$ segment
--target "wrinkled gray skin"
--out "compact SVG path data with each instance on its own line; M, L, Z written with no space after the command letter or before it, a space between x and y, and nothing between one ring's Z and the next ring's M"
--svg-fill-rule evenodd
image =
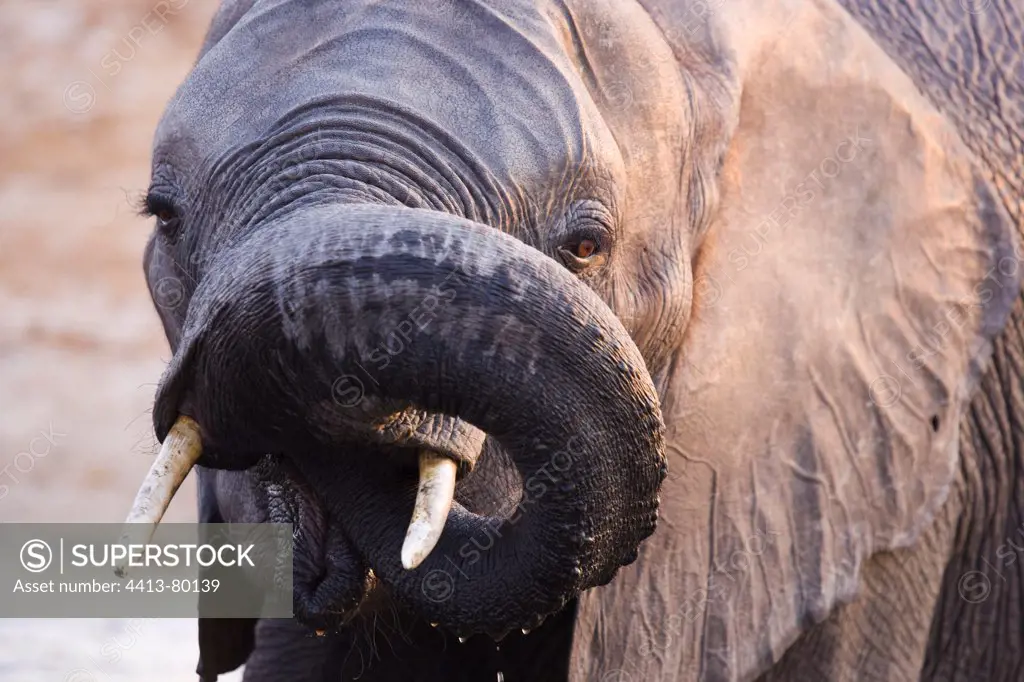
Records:
M1020 298L1024 108L1024 11L1007 0L891 4L772 1L447 2L226 2L195 66L156 132L153 186L180 214L156 230L146 256L147 277L175 355L153 412L160 437L180 411L196 417L205 431L199 507L203 520L299 519L297 570L303 622L200 621L201 667L206 680L247 660L246 680L492 680L500 670L506 680L1018 680L1024 672L1021 614L1024 321ZM463 465L456 506L433 562L460 546L480 517L509 518L538 463L522 440L594 429L572 407L614 426L582 443L590 485L560 491L523 513L524 532L501 525L510 536L445 606L415 594L424 574L397 569L398 545L413 483L409 451L426 443ZM350 384L335 387L333 406L317 389L379 350L429 285L445 284L427 262L449 263L454 243L460 286L451 305L408 339L381 391L348 410ZM644 396L657 390L670 474L661 486L658 530L643 543L660 468L660 417ZM500 630L532 615L549 617L539 629L494 643L482 633L459 645L454 634ZM308 636L327 606L346 614L324 639ZM600 242L597 255L577 262L565 256L582 235ZM500 368L491 378L475 344L485 337ZM358 259L359 250L406 254L408 262ZM630 381L611 393L614 358L629 368ZM404 405L418 406L399 427L380 421ZM336 544L330 568L312 535ZM487 235L508 233L545 256ZM284 482L285 497L268 495L267 481ZM585 528L598 529L595 540L572 540ZM183 297L167 295L168 282L183 283ZM264 451L283 456L249 469ZM353 442L344 454L322 443ZM587 287L554 271L563 266Z

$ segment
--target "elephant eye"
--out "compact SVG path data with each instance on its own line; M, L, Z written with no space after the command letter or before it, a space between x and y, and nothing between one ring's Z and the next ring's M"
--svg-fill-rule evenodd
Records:
M571 204L553 227L554 250L559 260L571 271L578 274L589 272L602 265L609 259L613 250L615 221L612 213L603 202L592 199L585 199Z
M566 241L558 250L561 260L567 267L575 272L579 272L585 269L603 263L606 255L603 250L601 240L598 236L582 235Z
M156 217L158 228L163 231L173 231L178 225L180 221L180 217L177 209L172 201L168 198L151 192L146 196L143 214Z
M579 241L575 246L575 256L580 259L587 259L594 255L598 249L598 245L595 240L587 238Z

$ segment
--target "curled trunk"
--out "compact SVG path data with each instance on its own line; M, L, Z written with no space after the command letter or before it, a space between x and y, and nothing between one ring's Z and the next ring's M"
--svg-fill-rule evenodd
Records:
M181 412L202 424L207 466L247 467L265 452L280 453L303 472L360 556L392 592L431 621L448 624L465 633L483 631L498 635L513 627L530 627L586 588L609 581L619 567L634 560L639 543L655 529L658 489L664 474L663 429L657 396L638 350L616 317L591 290L542 253L496 230L442 213L393 207L349 206L306 209L261 227L222 254L193 297L182 344L162 384L154 417L161 438ZM505 519L479 515L455 503L435 550L414 570L403 569L400 554L415 492L408 479L348 445L409 407L456 417L482 430L510 453L524 485L518 508Z

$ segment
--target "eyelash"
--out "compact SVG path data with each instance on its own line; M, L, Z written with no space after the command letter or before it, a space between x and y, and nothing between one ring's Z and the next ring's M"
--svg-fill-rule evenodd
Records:
M158 221L160 227L166 229L175 226L180 217L178 211L171 200L158 194L151 193L146 195L143 200L140 212L144 217L155 217Z

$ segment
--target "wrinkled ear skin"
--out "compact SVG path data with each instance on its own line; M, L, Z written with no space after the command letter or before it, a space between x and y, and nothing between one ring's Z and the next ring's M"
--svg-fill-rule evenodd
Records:
M701 71L683 61L697 55L721 60L722 69L705 62L702 71L733 75L735 82L717 90L735 95L722 109L736 117L718 182L719 204L694 261L695 299L681 354L660 381L671 458L657 533L641 547L640 558L609 585L581 597L573 649L572 680L747 680L768 669L800 635L858 594L861 565L875 553L913 545L927 528L948 494L957 464L958 424L1021 285L1013 226L953 129L847 14L823 2L719 3L699 29L680 31L687 3L644 2L675 46L683 68Z

